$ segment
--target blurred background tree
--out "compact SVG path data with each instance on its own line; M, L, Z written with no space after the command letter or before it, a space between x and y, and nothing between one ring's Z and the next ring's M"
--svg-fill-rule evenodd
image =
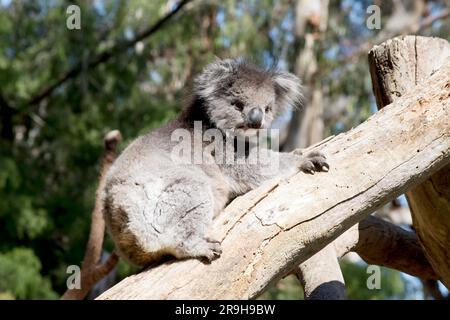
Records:
M66 288L66 266L73 264L80 265L89 231L90 217L95 195L103 135L111 129L119 129L125 140L122 147L139 135L167 121L180 111L184 94L189 89L193 76L215 57L243 57L267 67L274 66L296 72L304 81L306 94L303 111L285 114L276 124L281 130L281 141L284 148L303 147L323 137L350 129L363 121L376 110L372 93L366 53L371 46L396 35L411 33L437 36L450 40L449 7L445 0L393 1L306 0L184 1L184 7L153 32L140 38L142 33L179 5L177 0L83 0L70 2L61 0L0 0L0 299L57 298ZM365 267L361 262L345 260L343 269L350 299L422 298L420 281L391 270L383 270L382 290L367 290ZM302 297L296 278L290 275L265 293L262 298L281 299L297 299ZM67 8L72 2L81 8L81 30L69 30L66 26ZM366 27L367 7L374 3L381 7L381 30L371 30ZM118 267L116 281L136 270L121 262ZM398 203L383 209L387 213L399 208ZM107 250L112 251L112 243L107 242ZM400 207L406 203L400 198Z

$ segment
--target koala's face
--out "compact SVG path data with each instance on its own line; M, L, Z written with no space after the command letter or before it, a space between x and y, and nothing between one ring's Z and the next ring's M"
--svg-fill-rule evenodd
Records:
M279 115L291 104L295 104L301 98L299 79L288 72L267 71L259 69L257 67L233 60L220 60L206 67L202 74L196 78L196 93L205 100L209 119L215 126L223 131L239 135L253 135L260 129L269 127L274 119Z
M274 88L271 82L267 79L253 79L244 73L240 74L239 73L228 78L220 90L216 92L214 98L209 101L208 106L208 112L210 120L220 129L242 135L256 135L257 129L266 128L270 125L274 118L274 114L279 107L276 103L276 97Z

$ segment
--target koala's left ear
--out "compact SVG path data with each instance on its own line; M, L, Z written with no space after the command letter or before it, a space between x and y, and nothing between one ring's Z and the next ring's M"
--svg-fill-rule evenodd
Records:
M282 71L273 72L272 79L274 86L276 97L276 103L278 106L279 113L281 113L289 107L297 107L303 97L302 93L302 89L300 79L296 76L288 72Z
M209 99L214 97L214 92L223 86L225 81L236 69L239 63L239 61L235 59L228 59L222 60L216 57L215 61L206 66L203 70L194 80L196 93L201 97L205 99Z

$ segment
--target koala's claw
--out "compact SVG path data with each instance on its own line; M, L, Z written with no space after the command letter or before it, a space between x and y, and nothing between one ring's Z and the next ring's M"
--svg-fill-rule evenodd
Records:
M308 160L306 160L301 163L300 168L301 170L307 173L314 174L315 172L315 166L313 162Z
M212 260L216 259L221 255L222 251L220 241L205 237L206 242L206 246L205 251L202 255L207 262L211 262Z
M321 152L317 151L314 151L310 153L303 159L303 161L300 165L300 169L305 172L307 173L314 174L317 170L317 172L322 171L326 172L329 171L329 166L327 162L326 163L326 158Z

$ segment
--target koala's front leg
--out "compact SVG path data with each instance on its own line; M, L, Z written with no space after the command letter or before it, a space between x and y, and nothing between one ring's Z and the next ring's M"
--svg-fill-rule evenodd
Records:
M305 155L301 149L295 149L292 153L298 157L299 157L299 161L298 168L304 172L312 174L316 172L325 171L326 173L329 169L329 166L323 153L319 151L313 151Z
M280 153L272 150L268 150L260 154L259 162L248 165L224 166L224 174L233 182L230 187L232 191L235 195L241 195L259 186L264 182L280 176L286 176L294 174L300 170L312 174L319 171L328 171L329 166L324 155L320 152L315 151L311 152L304 156L298 149L292 152L284 152Z

